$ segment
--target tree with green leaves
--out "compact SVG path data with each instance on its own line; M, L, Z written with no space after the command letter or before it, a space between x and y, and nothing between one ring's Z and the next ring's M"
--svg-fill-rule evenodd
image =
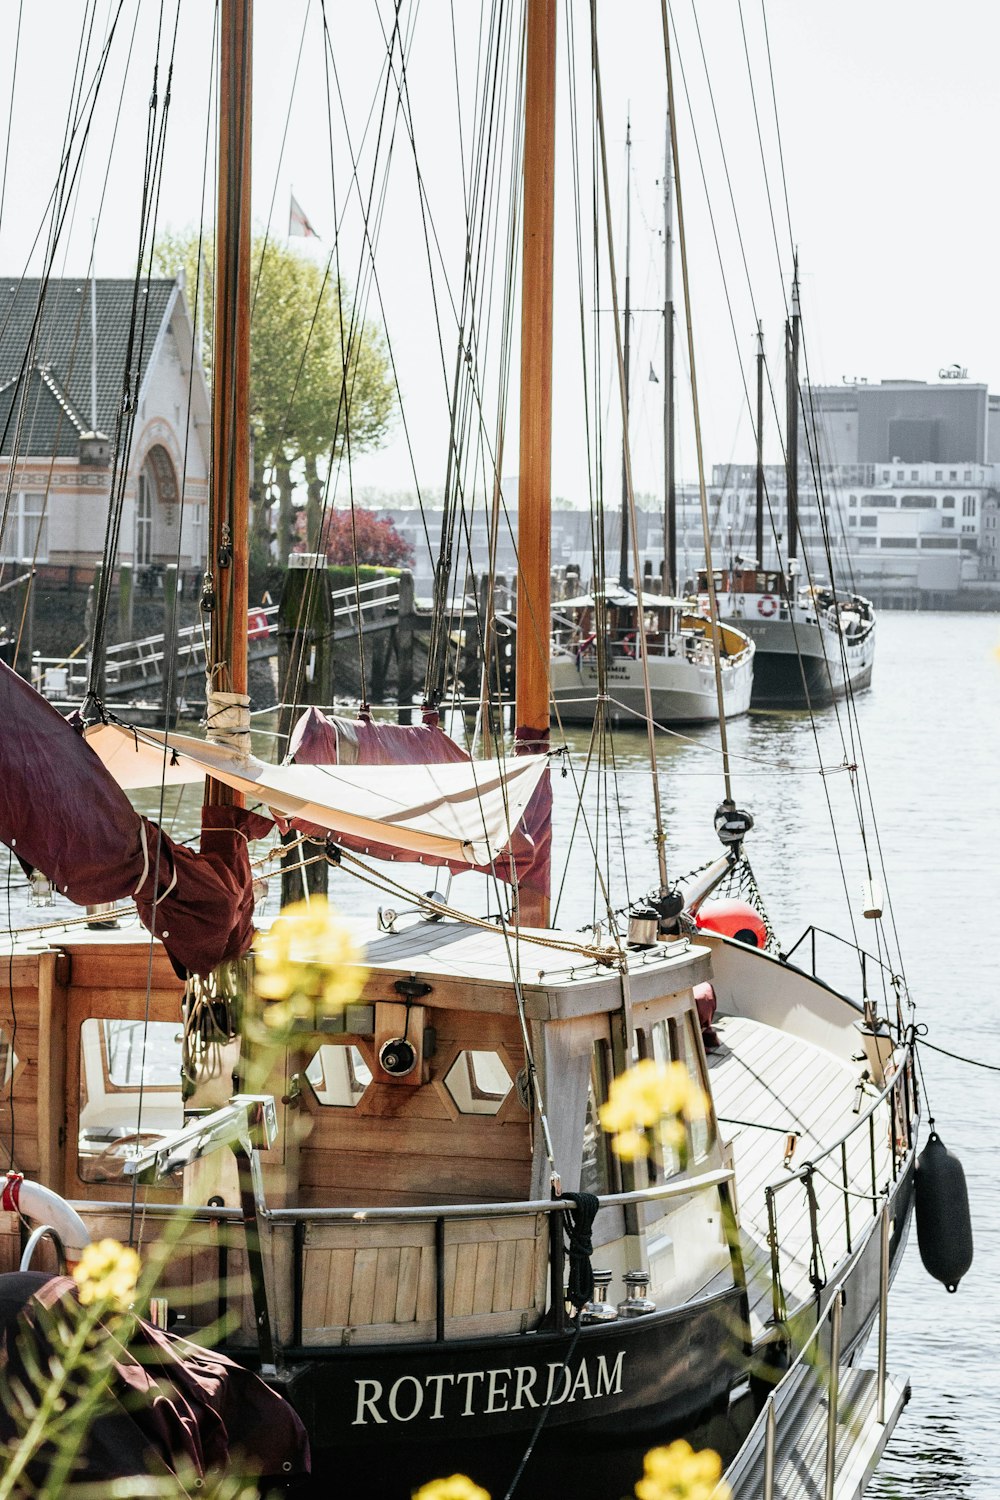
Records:
M278 490L278 557L285 564L295 532L292 468L301 463L307 487L305 538L310 549L319 543L325 485L332 465L350 450L352 458L380 445L394 416L395 392L384 336L375 324L360 317L348 289L321 265L281 243L257 235L252 249L250 381L251 422L254 439L251 520L251 556L261 563L268 559L270 492ZM200 302L204 312L206 366L211 379L212 243L202 241L199 273L199 236L195 230L160 235L154 261L160 274L175 275L183 269L190 303Z

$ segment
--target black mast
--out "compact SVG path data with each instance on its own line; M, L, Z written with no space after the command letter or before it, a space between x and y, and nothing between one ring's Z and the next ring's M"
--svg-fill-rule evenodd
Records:
M757 439L755 536L756 562L759 569L764 568L764 479L763 456L764 384L764 352L762 322L758 320L757 377Z
M630 119L627 123L626 144L626 171L627 183L626 216L625 286L624 309L624 346L623 353L625 396L625 422L628 418L630 382L630 264L631 184L630 162L631 158ZM627 433L623 432L622 479L622 514L619 583L624 590L628 587L629 575L629 550L628 490L625 453ZM636 590L641 589L641 580L636 579Z
M668 111L664 182L664 241L665 263L664 342L665 356L664 381L664 441L665 543L664 590L676 598L678 585L676 525L675 445L674 436L674 344L672 270L673 251L672 168L670 140L670 122Z
M790 564L797 558L798 524L798 401L799 327L800 321L798 267L796 254L794 265L791 305L791 318L786 324L786 474L788 523L787 556Z

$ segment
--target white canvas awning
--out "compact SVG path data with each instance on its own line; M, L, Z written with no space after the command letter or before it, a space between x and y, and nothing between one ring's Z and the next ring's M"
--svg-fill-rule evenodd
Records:
M488 865L506 848L548 763L545 754L513 758L502 767L492 760L406 766L272 765L188 735L154 733L105 724L86 731L87 742L124 790L200 782L206 774L286 817L293 817L372 844L389 844L412 853L473 865Z

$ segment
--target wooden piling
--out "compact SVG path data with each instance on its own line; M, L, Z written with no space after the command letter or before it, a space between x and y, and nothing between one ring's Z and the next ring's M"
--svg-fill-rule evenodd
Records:
M412 724L412 711L414 691L414 626L415 604L413 574L405 568L399 575L399 592L396 634L397 680L397 719L400 724Z
M165 728L170 729L174 724L176 713L177 690L176 673L177 669L176 648L178 585L178 567L175 562L166 565L162 578L163 594L163 652L161 672L161 701Z
M279 745L283 755L294 723L302 709L312 704L326 708L333 700L333 611L326 560L323 555L302 553L289 556L278 614ZM302 867L302 863L320 852L320 846L307 844L295 849L282 860L281 906L303 899L308 894L327 893L329 867L322 861ZM298 839L294 833L283 840L290 843Z

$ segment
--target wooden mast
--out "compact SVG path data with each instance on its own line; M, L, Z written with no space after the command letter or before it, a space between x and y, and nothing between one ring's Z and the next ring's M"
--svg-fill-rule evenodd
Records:
M551 497L552 310L554 209L556 51L556 0L528 0L526 40L519 485L518 500L518 572L515 731L519 751L542 751L548 747L549 712ZM520 894L520 921L527 925L548 925L549 894L524 890Z
M252 43L252 0L222 0L220 15L219 127L218 191L215 243L215 308L212 389L212 454L209 509L208 595L215 597L210 616L211 689L240 694L247 693L247 626L250 459L249 420L250 230ZM206 804L242 805L242 794L209 779L206 783Z

